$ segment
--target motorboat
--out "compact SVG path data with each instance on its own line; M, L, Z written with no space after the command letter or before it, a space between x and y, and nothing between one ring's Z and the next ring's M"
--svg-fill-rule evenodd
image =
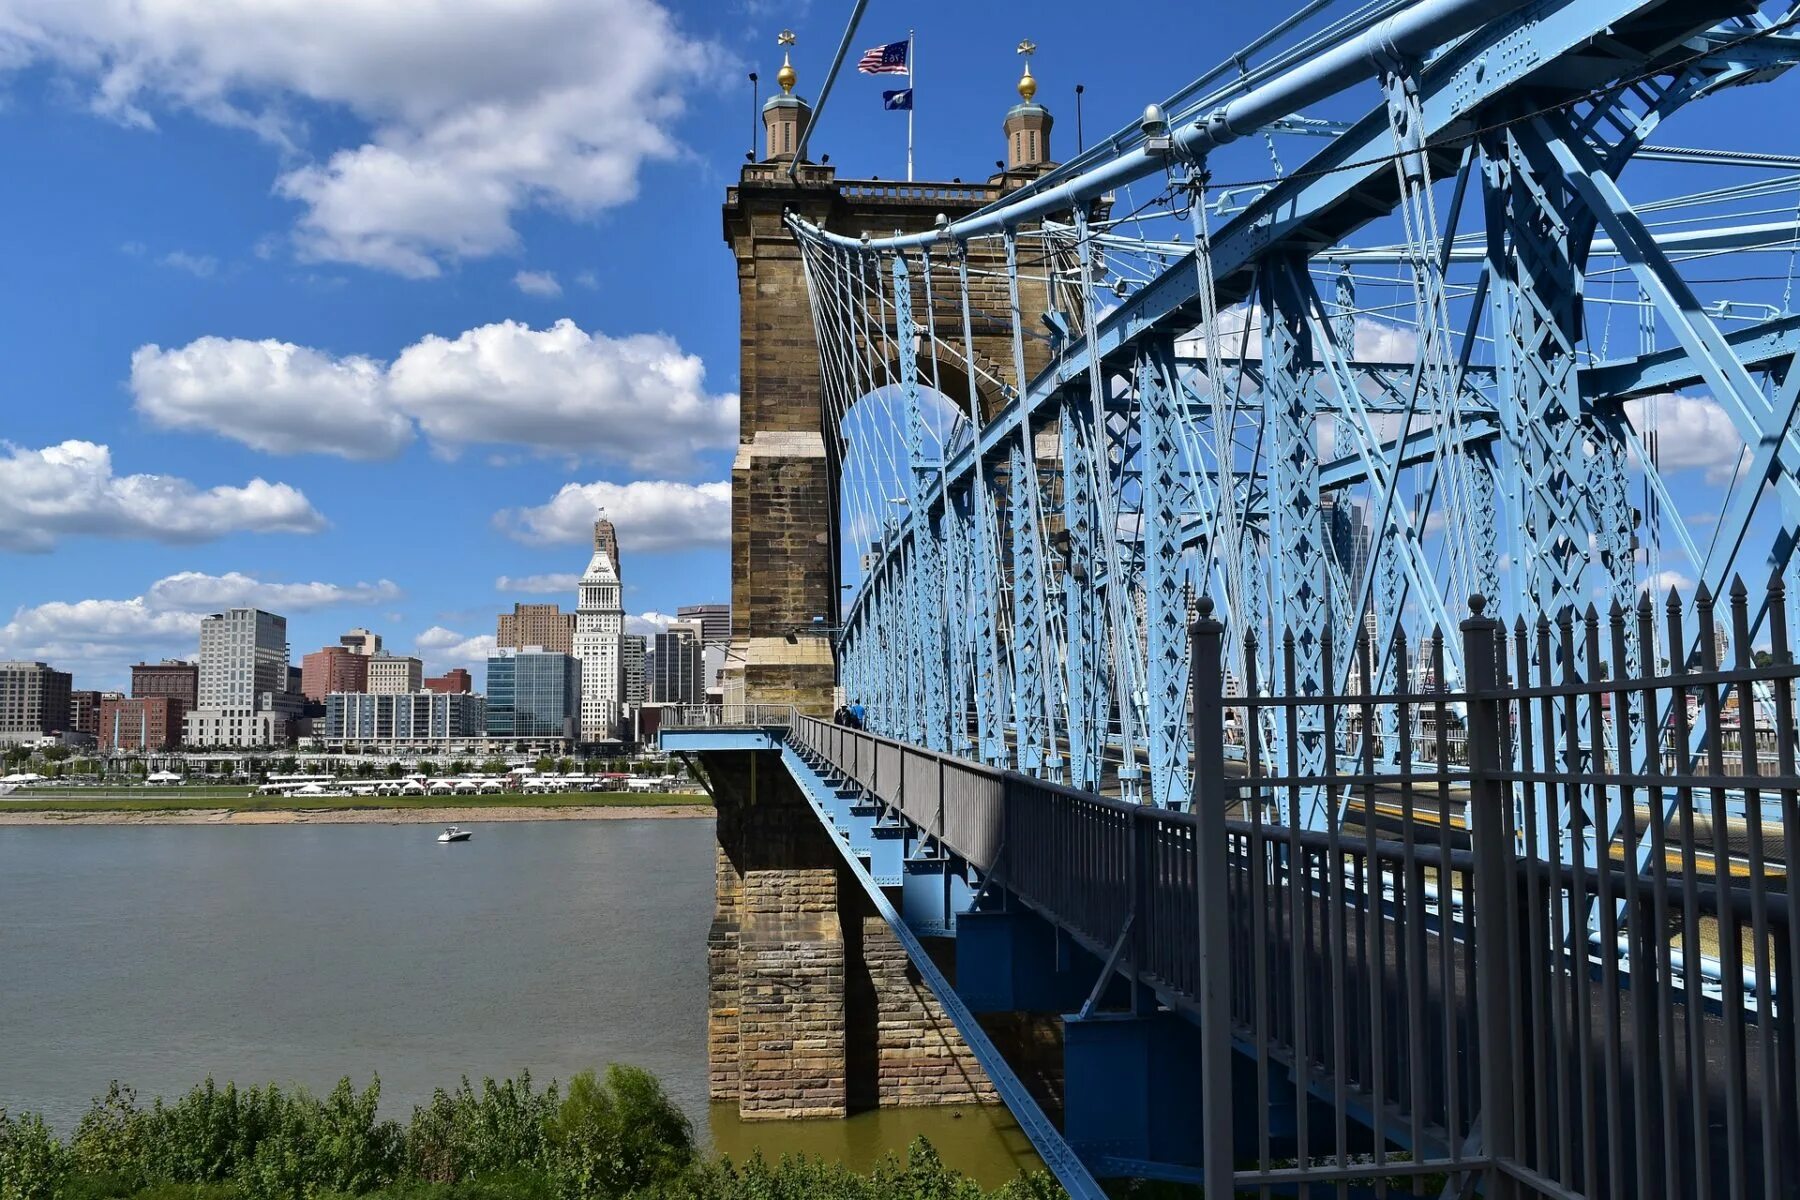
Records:
M441 843L461 842L469 840L472 835L472 831L451 826L438 836L437 841Z

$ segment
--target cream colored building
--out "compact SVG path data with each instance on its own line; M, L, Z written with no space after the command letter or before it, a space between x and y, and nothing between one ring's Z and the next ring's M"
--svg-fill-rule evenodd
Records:
M615 738L621 720L624 695L624 670L622 644L624 616L616 534L613 525L602 515L594 523L594 552L579 584L573 652L582 667L580 740L593 742Z
M369 658L367 689L368 694L408 694L423 691L422 661L416 657L384 655L378 654Z

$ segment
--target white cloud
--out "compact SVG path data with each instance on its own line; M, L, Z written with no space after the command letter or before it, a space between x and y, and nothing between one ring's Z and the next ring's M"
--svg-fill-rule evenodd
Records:
M624 633L652 636L661 632L666 632L670 623L678 619L676 616L655 611L647 611L637 615L627 614L624 619Z
M399 599L402 590L390 580L342 585L322 582L280 583L264 581L236 571L216 576L187 570L154 582L145 597L157 608L213 611L230 607L253 606L280 613L311 610L342 605L376 605Z
M543 297L554 297L562 295L562 288L552 272L520 270L514 275L513 282L520 291L528 295Z
M163 265L189 273L200 278L211 278L218 270L218 260L211 255L195 254L184 251L176 250L164 255L161 261Z
M478 675L484 673L487 658L494 653L497 645L496 637L492 634L467 636L442 626L431 626L415 639L414 649L425 664L429 673L438 674L450 668L461 666L470 669Z
M1717 486L1729 482L1745 445L1724 409L1711 397L1665 393L1626 401L1623 407L1632 426L1642 437L1653 417L1658 436L1658 465L1663 472L1686 469L1704 469L1706 482Z
M155 0L10 0L0 18L0 68L47 62L90 86L89 103L96 112L129 125L152 127L159 111L184 110L216 123L246 129L296 155L306 142L311 105L370 129L369 138L282 173L276 191L304 206L295 240L303 257L359 263L416 277L436 275L447 261L509 250L518 242L512 219L523 209L538 207L582 218L633 198L643 164L679 154L671 129L696 83L709 77L720 51L683 34L656 0L350 0Z
M133 354L131 382L139 412L164 427L214 431L266 452L319 452L359 459L391 458L409 443L418 427L446 454L473 444L510 444L558 455L588 455L640 469L687 469L695 452L731 446L736 434L737 396L707 391L704 364L663 333L618 337L588 333L566 318L541 331L511 320L470 329L452 339L431 335L403 349L391 367L362 356L338 357L282 341L203 337L179 349L143 346Z
M616 338L585 332L566 318L541 332L513 320L482 326L450 340L430 335L404 350L388 372L393 402L417 419L427 435L442 446L508 442L550 452L583 453L616 459L638 469L680 469L697 449L728 446L736 436L736 395L711 395L704 387L705 365L664 334L642 334Z
M64 536L84 535L184 543L204 541L235 532L314 532L324 527L324 520L298 488L257 478L244 485L201 488L181 477L147 474L115 475L108 446L74 439L38 450L0 442L0 550L46 551Z
M1691 577L1673 570L1663 570L1643 580L1640 585L1640 590L1648 591L1655 599L1665 598L1672 588L1685 597L1691 597L1697 582Z
M527 575L521 577L499 576L494 583L498 591L537 595L570 592L578 588L580 576L577 572Z
M604 508L617 527L623 550L654 551L729 544L731 511L729 482L692 485L666 481L636 481L622 485L605 482L564 485L550 500L541 506L503 510L494 517L495 526L515 539L530 544L580 543L591 537L596 510Z
M352 459L381 459L398 454L414 437L413 423L387 403L383 365L361 356L334 358L312 349L270 339L255 341L207 336L179 348L165 350L153 344L140 347L132 354L130 382L138 411L165 428L211 431L270 453L328 452Z
M599 285L596 273L591 270L583 270L575 276L575 282L580 286L587 289L597 289Z
M189 571L167 576L152 583L141 595L127 599L89 599L51 602L19 608L0 630L0 658L16 657L46 661L77 676L78 686L122 687L128 680L130 662L170 657L193 658L197 652L200 622L208 614L233 605L257 605L284 614L334 606L376 603L399 596L399 587L388 581L346 586L320 582L270 584L236 572L218 576Z

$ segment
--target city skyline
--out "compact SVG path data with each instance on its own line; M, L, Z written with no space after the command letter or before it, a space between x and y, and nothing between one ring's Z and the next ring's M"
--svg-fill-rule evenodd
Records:
M597 10L561 0L473 12L445 41L418 37L407 21L307 23L251 38L232 20L157 30L77 4L50 6L0 67L0 136L16 169L36 182L13 211L35 233L10 262L5 308L11 406L0 479L0 657L50 660L85 688L125 690L131 660L187 654L200 618L242 604L286 614L295 647L324 646L354 624L383 629L392 652L422 657L427 673L486 660L494 611L516 601L568 601L594 509L603 505L622 528L627 632L654 634L679 605L728 601L729 472L737 426L736 280L726 247L690 232L716 227L720 186L747 149L752 69L772 88L776 31L794 25L802 92L816 95L840 23L812 5L635 1ZM974 177L992 161L1000 114L1013 100L1018 15L923 3L915 13L930 63L917 110L920 178ZM844 91L819 139L851 173L893 178L905 165L900 128L869 91ZM494 113L502 140L549 144L570 168L541 180L483 153L432 159L423 145L472 110ZM405 143L431 193L386 202L370 171ZM1124 122L1143 104L1135 89L1089 81L1090 120ZM508 64L503 72L414 69L446 54ZM1064 92L1074 82L1047 38L1037 69ZM314 52L345 65L333 84L303 69ZM405 510L368 503L376 495L407 498ZM262 59L233 58L250 41ZM61 318L78 299L84 321Z

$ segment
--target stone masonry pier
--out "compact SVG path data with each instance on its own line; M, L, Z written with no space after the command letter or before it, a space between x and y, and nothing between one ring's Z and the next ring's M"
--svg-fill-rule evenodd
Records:
M733 751L699 755L714 789L718 812L717 893L709 941L709 1080L712 1099L735 1101L743 1118L839 1117L862 1108L998 1102L994 1089L955 1027L912 965L901 942L842 865L838 851L773 751Z

